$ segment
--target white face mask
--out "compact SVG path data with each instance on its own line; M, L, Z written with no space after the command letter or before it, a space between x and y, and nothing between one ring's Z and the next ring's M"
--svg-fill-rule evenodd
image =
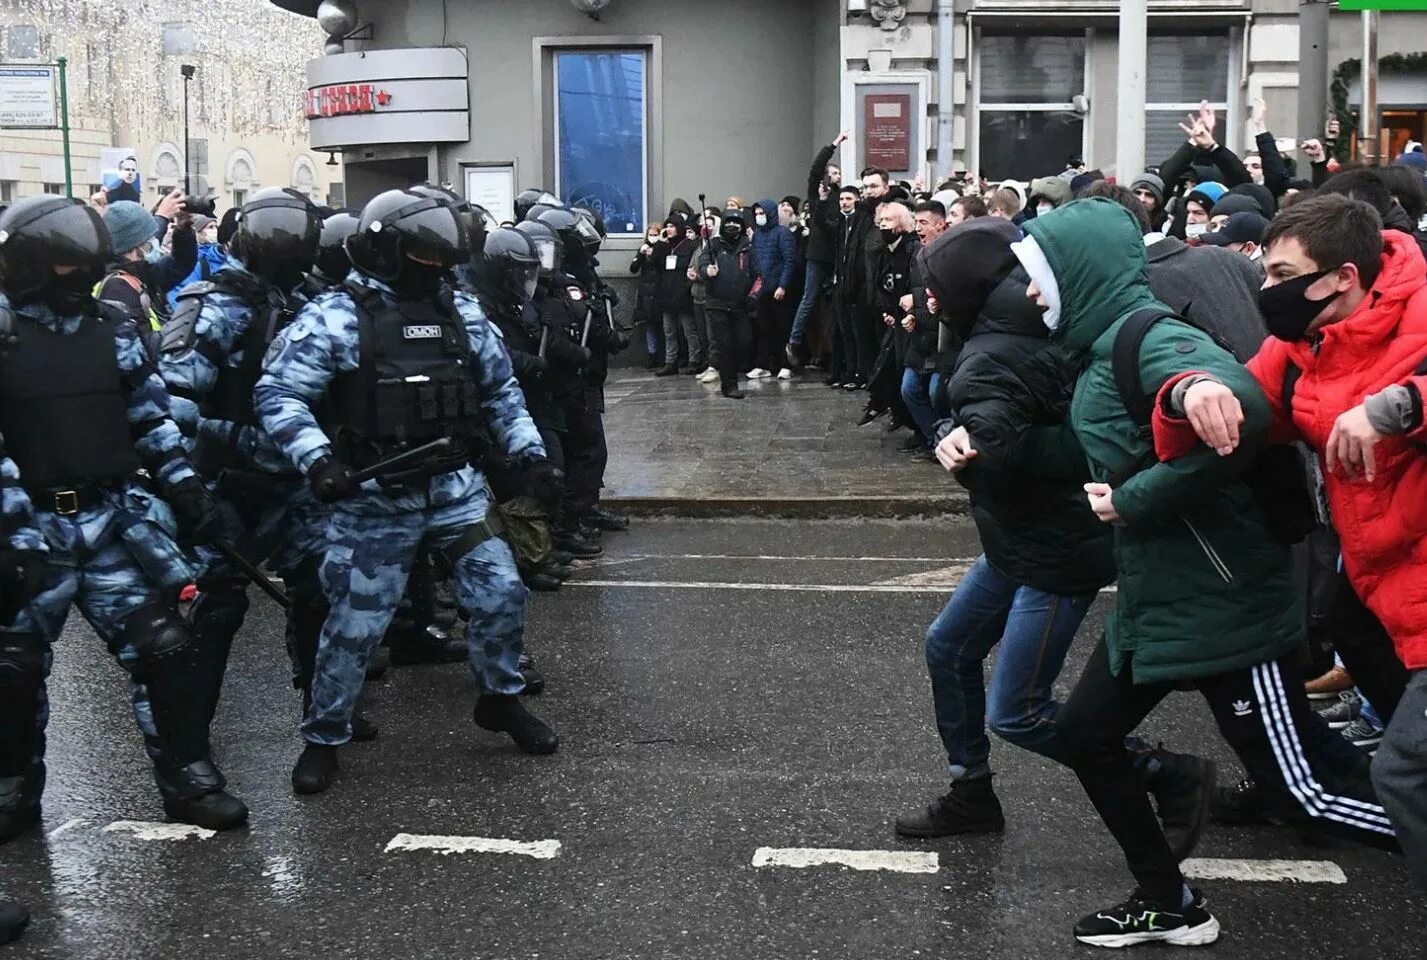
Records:
M1053 204L1042 202L1037 204L1036 210L1038 216L1044 216L1055 208Z
M755 216L755 222L757 226L761 227L767 225L768 220L766 215L760 213Z
M1186 231L1186 238L1197 238L1201 237L1209 231L1209 224L1186 224L1185 233Z

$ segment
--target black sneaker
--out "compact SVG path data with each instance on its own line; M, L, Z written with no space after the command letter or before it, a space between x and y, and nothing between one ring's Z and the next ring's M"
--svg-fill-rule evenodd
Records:
M973 779L953 781L949 792L924 809L898 818L895 825L896 833L904 837L929 838L971 833L996 833L1004 831L1005 823L1002 809L992 787L991 776Z
M546 755L555 753L558 748L558 737L552 729L523 707L518 696L482 694L474 707L473 720L481 729L509 734L519 749L527 754Z
M1213 943L1219 936L1219 923L1205 908L1205 900L1198 891L1192 891L1192 902L1188 908L1168 908L1145 898L1137 889L1127 901L1083 918L1075 925L1074 934L1080 942L1100 947L1121 948L1155 941L1182 946L1198 946Z
M1360 716L1363 702L1361 696L1353 689L1339 694L1337 699L1324 709L1318 711L1318 715L1327 723L1330 729L1341 730L1347 727Z
M741 390L735 386L731 387L723 388L721 392L724 397L731 399L740 400L745 399L746 394Z
M1178 754L1160 748L1152 751L1151 770L1145 784L1153 796L1166 840L1177 861L1182 861L1192 853L1208 818L1216 787L1214 762L1192 755Z
M23 906L15 902L6 900L0 900L0 945L11 942L21 937L29 922L29 913Z
M654 375L657 377L664 377L676 375L679 371L677 365L665 365L656 371Z
M1233 786L1216 788L1212 795L1208 817L1215 824L1236 826L1253 825L1282 825L1283 820L1271 812L1260 790L1252 779L1245 778Z
M321 793L329 788L335 779L339 769L336 746L308 743L305 747L292 773L292 785L296 793L306 795Z

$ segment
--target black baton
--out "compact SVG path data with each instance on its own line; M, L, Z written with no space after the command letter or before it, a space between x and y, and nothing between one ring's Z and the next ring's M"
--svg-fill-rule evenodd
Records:
M290 609L291 602L287 594L257 567L242 556L232 547L220 541L214 541L210 545L222 555L225 560L237 568L253 583L266 593L285 610Z
M403 452L353 473L352 480L359 483L391 473L424 459L430 455L444 452L452 446L452 439L442 438Z

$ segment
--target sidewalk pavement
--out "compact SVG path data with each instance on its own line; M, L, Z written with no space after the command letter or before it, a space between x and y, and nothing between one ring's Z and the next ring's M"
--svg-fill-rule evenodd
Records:
M760 380L743 385L748 398L739 402L722 397L716 384L706 385L687 375L662 378L625 368L614 372L606 388L606 429L609 457L603 501L622 510L692 516L908 516L966 512L964 490L938 464L914 462L896 448L908 437L907 431L885 434L886 416L865 427L856 426L867 395L824 387L820 371L809 371L795 381Z

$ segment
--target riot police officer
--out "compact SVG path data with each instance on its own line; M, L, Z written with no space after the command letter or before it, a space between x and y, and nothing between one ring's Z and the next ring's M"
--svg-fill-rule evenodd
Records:
M286 187L260 190L243 206L225 263L208 281L191 285L178 295L178 309L163 330L161 370L172 396L176 420L192 442L195 464L220 500L224 539L253 565L266 560L282 574L290 598L288 642L296 686L306 694L310 685L318 635L327 610L317 580L317 565L324 552L328 508L314 497L292 465L257 423L252 398L265 352L292 315L291 294L315 263L323 225L307 197ZM229 559L211 550L201 550L197 597L188 614L196 636L209 651L214 672L206 681L212 711L216 707L230 648L248 610L246 577ZM360 739L373 739L376 729L363 719L359 724Z
M50 711L46 686L53 651L73 602L135 681L135 710L168 817L217 830L237 827L247 820L247 807L225 791L226 781L210 759L208 698L201 682L212 667L176 608L177 596L194 572L174 538L173 527L189 542L207 541L218 525L215 506L192 467L169 409L169 397L149 361L136 326L118 309L96 301L91 293L110 255L110 236L97 214L78 201L44 195L18 201L0 217L0 431L10 458L0 462L0 491L10 552L4 566L22 577L23 596L0 616L0 843L37 823L44 780L44 728ZM167 503L136 480L142 466Z
M527 188L516 195L514 199L515 224L534 218L530 216L531 208L538 204L548 207L564 207L563 202L551 192L543 188Z
M328 550L320 576L332 609L323 627L310 706L301 725L305 748L292 774L295 791L314 794L329 787L337 771L337 748L350 738L350 718L366 665L402 596L413 559L424 543L434 546L454 572L460 604L472 614L467 629L470 664L480 693L473 720L484 729L508 733L523 752L548 755L558 748L556 733L525 709L518 697L525 684L518 669L527 594L510 551L487 515L490 506L481 475L469 465L482 457L476 439L482 433L524 473L525 487L542 503L558 499L558 480L511 373L510 360L476 301L449 287L450 269L468 258L467 236L452 209L437 200L404 191L388 191L370 201L347 245L355 270L345 285L316 299L283 331L266 361L255 395L260 421L320 497L334 503Z
M578 525L575 529L586 540L597 539L601 530L626 530L629 520L600 506L599 499L608 458L603 419L605 411L604 386L608 374L609 358L629 344L627 332L615 327L613 307L616 301L612 290L598 277L596 255L603 240L589 212L562 209L546 211L538 219L555 231L561 242L560 256L563 270L582 291L585 308L590 314L584 341L591 353L591 361L586 368L582 392L568 394L566 414L570 444L566 452L566 479L565 517Z
M356 230L359 222L357 212L347 209L339 209L323 217L314 264L297 291L304 301L310 300L343 281L351 269L345 246L346 241Z

